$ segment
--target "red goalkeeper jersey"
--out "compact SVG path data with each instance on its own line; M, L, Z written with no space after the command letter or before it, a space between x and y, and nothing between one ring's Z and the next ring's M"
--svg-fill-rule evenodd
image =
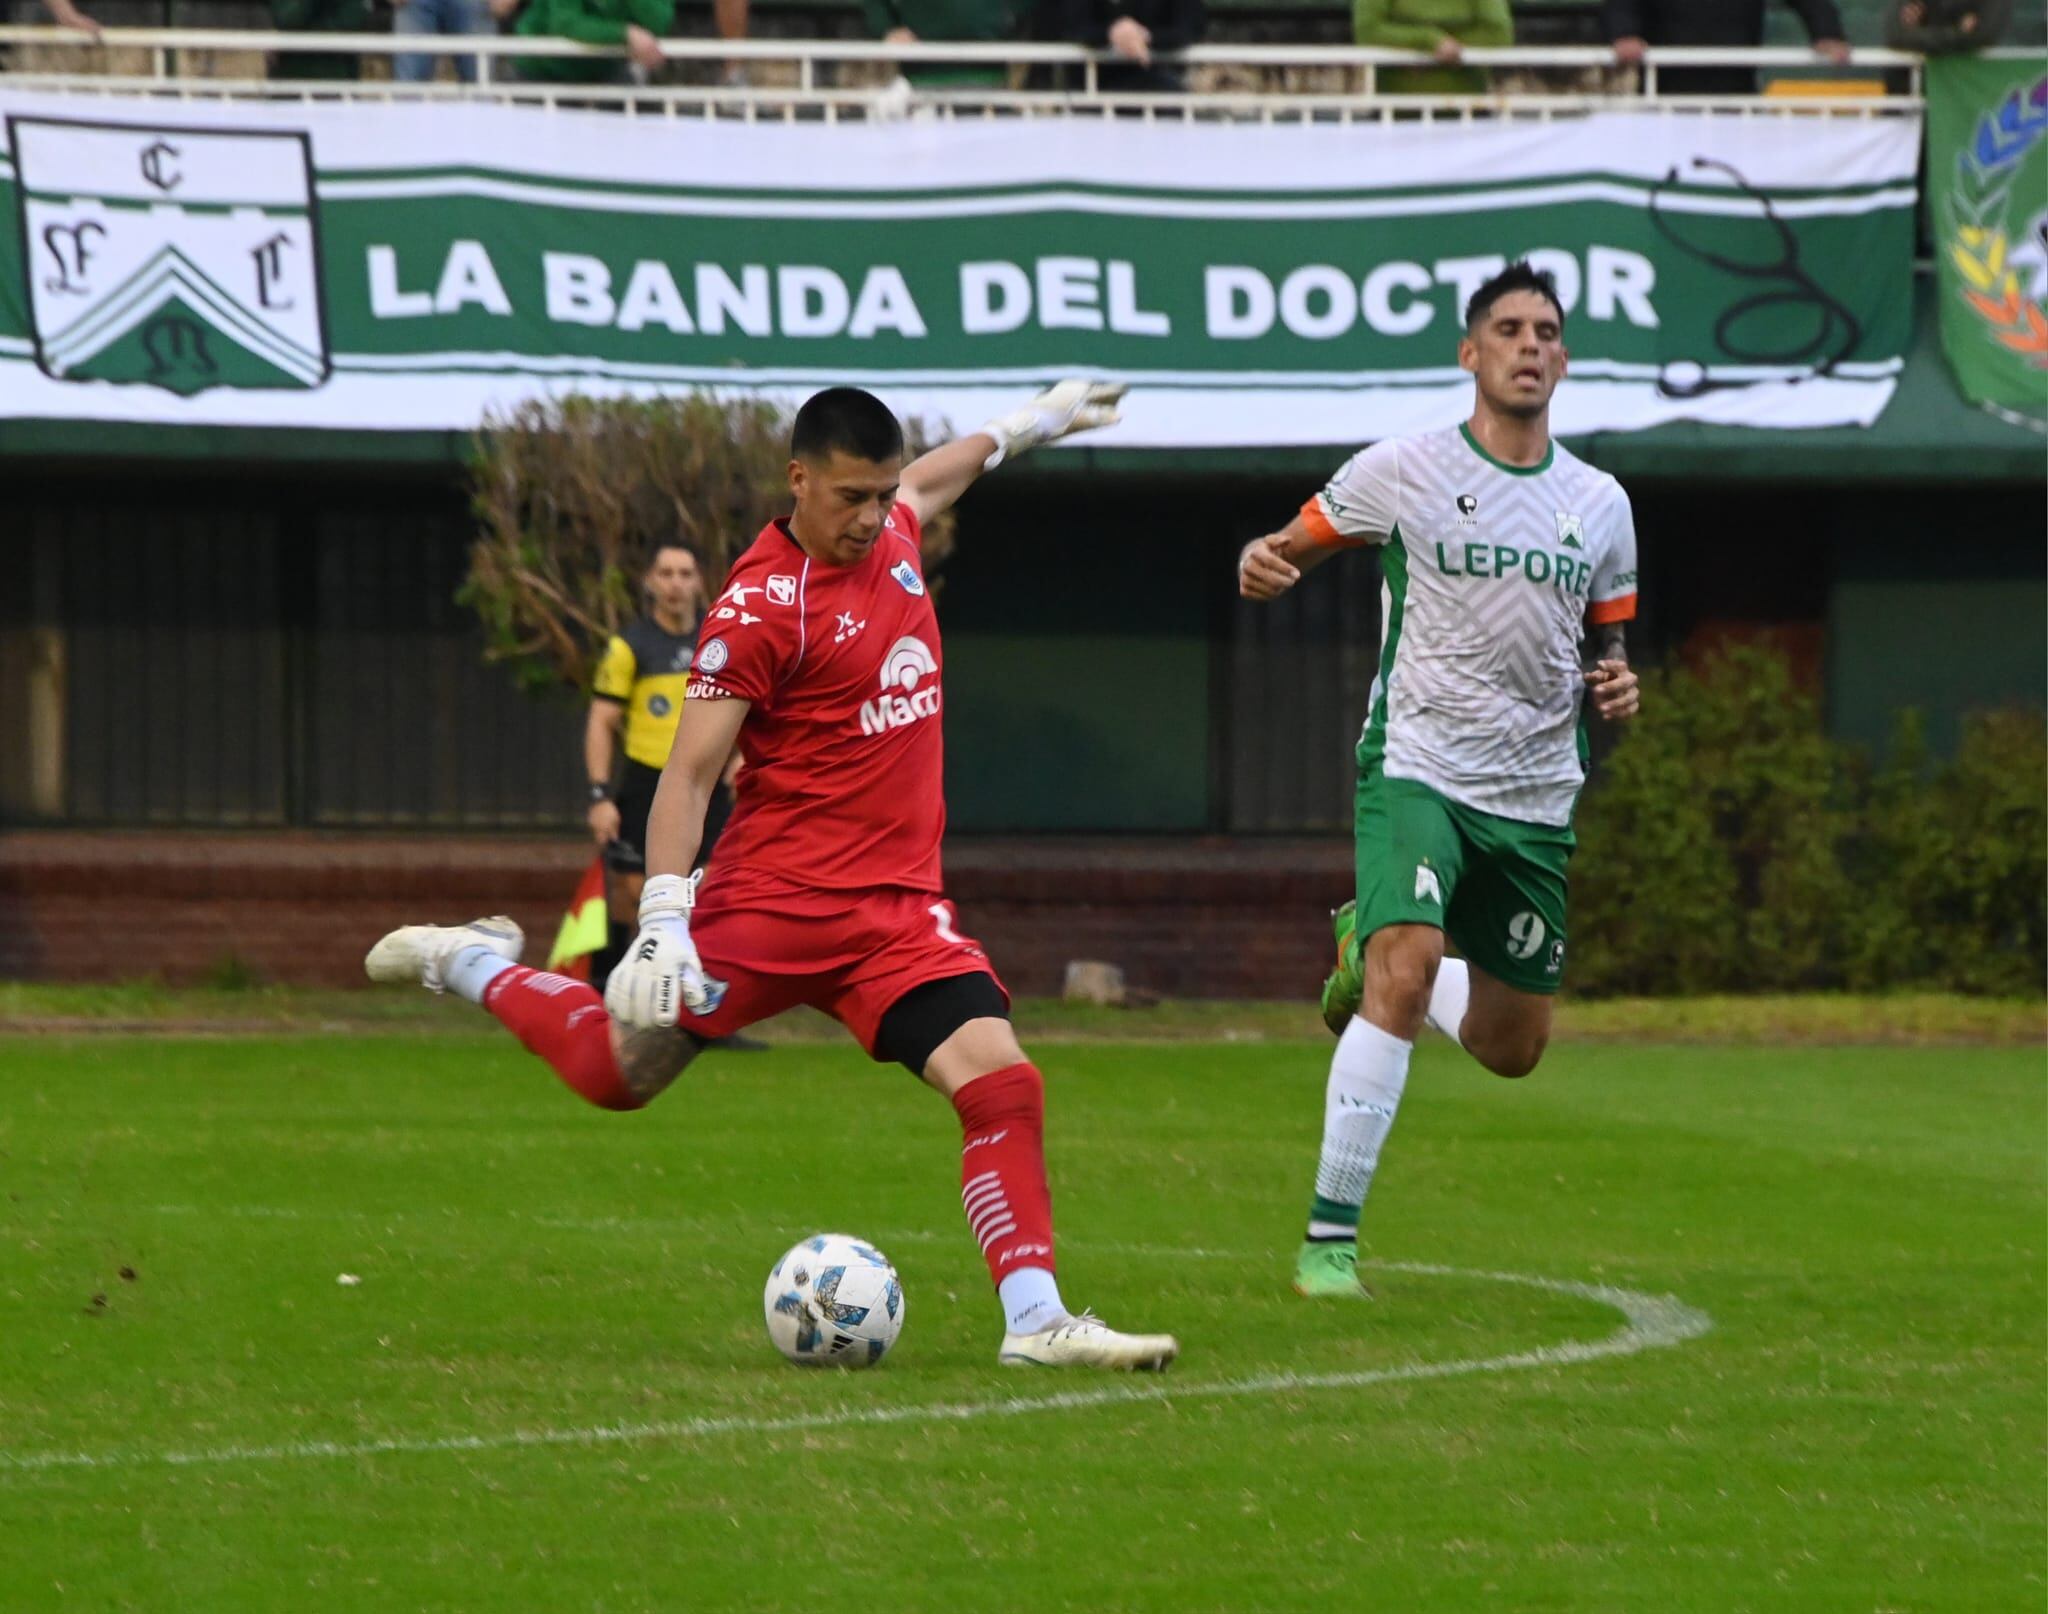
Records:
M745 699L752 704L738 738L743 761L733 812L717 847L707 883L724 899L738 890L856 892L884 886L939 893L944 812L940 637L921 569L918 518L899 502L866 558L847 568L812 561L779 520L767 526L730 571L725 590L704 619L686 699Z

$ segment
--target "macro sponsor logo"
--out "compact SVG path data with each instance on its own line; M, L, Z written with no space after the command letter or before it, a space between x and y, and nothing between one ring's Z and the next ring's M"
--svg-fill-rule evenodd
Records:
M881 692L875 700L864 703L860 710L861 733L872 735L938 715L941 705L937 660L921 639L908 634L896 640L884 657L880 671Z

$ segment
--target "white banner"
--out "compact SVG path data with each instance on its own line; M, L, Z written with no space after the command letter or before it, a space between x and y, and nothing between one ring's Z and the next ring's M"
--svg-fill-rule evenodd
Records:
M1125 422L1101 446L1186 448L1349 443L1451 423L1470 410L1470 383L1455 363L1465 298L1507 259L1527 255L1558 278L1574 362L1552 417L1562 434L1700 420L1768 428L1869 424L1887 403L1907 345L1917 123L1911 119L1744 119L1615 111L1539 123L1273 127L1072 120L769 126L462 104L207 104L0 90L7 131L0 216L0 416L264 427L461 431L534 395L715 389L790 399L837 382L870 386L900 411L970 426L1048 377L1080 373L1132 382Z

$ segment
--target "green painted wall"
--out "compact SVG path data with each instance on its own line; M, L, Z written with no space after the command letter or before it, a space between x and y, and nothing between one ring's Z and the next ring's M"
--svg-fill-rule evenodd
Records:
M1171 501L1156 483L1107 482L1083 488L1063 479L1057 484L994 481L978 487L961 507L961 546L946 566L939 607L945 635L949 822L961 830L1050 829L1157 832L1205 830L1218 808L1211 789L1211 659L1221 652L1219 612L1229 607L1227 556L1253 519L1240 500Z
M1884 539L1838 552L1839 571L1831 594L1827 626L1829 727L1840 737L1877 748L1884 744L1902 710L1913 706L1926 716L1928 741L1938 754L1953 748L1963 712L1991 707L2042 704L2048 675L2048 580L2045 576L2038 506L2031 544L1989 544L1953 540L1936 546Z
M1210 809L1208 682L1211 646L1198 637L1157 635L1134 639L1089 634L1046 637L962 633L948 636L946 676L949 822L960 829L1199 831L1207 827Z

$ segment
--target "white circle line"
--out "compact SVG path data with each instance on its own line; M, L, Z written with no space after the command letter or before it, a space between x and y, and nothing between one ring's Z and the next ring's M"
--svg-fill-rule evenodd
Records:
M1042 1396L850 1410L783 1417L733 1416L441 1437L397 1437L353 1442L313 1441L204 1448L199 1450L0 1453L0 1474L154 1466L186 1466L515 1450L522 1448L696 1440L730 1434L806 1433L856 1427L948 1423L1132 1404L1219 1399L1362 1387L1573 1365L1675 1346L1709 1332L1712 1318L1677 1299L1613 1286L1413 1262L1378 1262L1380 1270L1505 1283L1596 1302L1621 1312L1624 1326L1600 1341L1573 1341L1495 1356L1322 1374L1274 1373L1202 1384L1155 1382L1113 1385Z

